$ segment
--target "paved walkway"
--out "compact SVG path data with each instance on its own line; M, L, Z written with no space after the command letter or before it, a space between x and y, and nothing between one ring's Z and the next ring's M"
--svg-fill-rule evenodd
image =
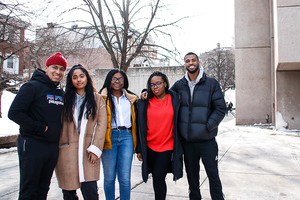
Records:
M223 121L220 126L217 138L219 146L219 169L223 187L223 191L227 200L278 200L287 199L292 200L299 199L300 173L300 137L296 134L280 133L269 129L250 126L235 126L233 117L229 114ZM18 169L18 157L16 151L0 155L0 199L17 199L18 195L19 174ZM146 184L142 182L140 163L134 155L132 170L132 185L131 200L153 200L154 196L152 186L152 178ZM176 182L172 182L172 175L167 175L167 188L168 186L167 200L188 200L188 185L184 172L184 177ZM204 200L210 199L208 183L203 166L201 166L201 176L200 180L201 186L201 193ZM57 181L54 174L49 193L48 199L53 200L62 199L62 195L61 191L58 187ZM103 191L103 180L98 181L100 199L105 199ZM118 198L118 189L115 196Z

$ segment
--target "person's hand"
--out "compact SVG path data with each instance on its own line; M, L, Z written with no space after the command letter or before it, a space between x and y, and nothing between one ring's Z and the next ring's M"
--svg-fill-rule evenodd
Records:
M142 100L146 100L147 99L147 95L148 95L147 91L143 91L145 92L141 93L141 98Z
M143 161L142 156L142 155L143 154L139 153L138 152L137 157L139 161Z
M96 164L96 162L98 158L94 153L90 152L88 156L88 160L90 160L90 164L93 166L97 165Z
M45 133L48 129L48 126L46 126Z

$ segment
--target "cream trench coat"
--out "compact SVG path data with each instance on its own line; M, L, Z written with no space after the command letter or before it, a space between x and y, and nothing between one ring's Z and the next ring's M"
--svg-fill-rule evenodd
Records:
M87 119L83 116L81 122L81 131L79 136L77 129L77 116L77 110L74 110L73 120L72 122L64 121L59 142L59 154L57 164L55 169L56 175L60 188L66 190L75 190L81 187L80 182L96 181L100 179L100 156L101 156L104 144L107 125L107 117L106 104L101 95L95 94L97 109L95 120L91 116ZM91 166L88 157L89 152L91 152L98 156L98 159L95 166Z

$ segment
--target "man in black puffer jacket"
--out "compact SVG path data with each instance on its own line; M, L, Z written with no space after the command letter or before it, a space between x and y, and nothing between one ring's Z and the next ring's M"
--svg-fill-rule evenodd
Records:
M175 83L170 89L178 93L181 93L181 102L178 119L178 131L183 140L184 158L190 192L189 195L190 200L197 200L201 199L200 188L199 184L200 158L202 158L202 162L204 166L209 180L210 192L212 200L223 200L224 198L223 192L218 170L218 146L215 137L217 135L219 122L220 123L225 116L226 108L225 102L219 83L213 78L207 77L202 68L198 56L194 53L190 52L184 56L185 65L187 72L183 78L175 82Z
M61 122L60 118L64 103L63 95L63 91L60 87L59 83L62 79L67 66L67 62L61 53L56 53L47 59L44 71L40 69L35 70L30 81L23 84L11 105L8 113L8 117L15 122L20 125L20 135L18 136L17 145L19 158L20 176L20 182L19 199L46 199L53 171L58 159L58 143L60 136Z

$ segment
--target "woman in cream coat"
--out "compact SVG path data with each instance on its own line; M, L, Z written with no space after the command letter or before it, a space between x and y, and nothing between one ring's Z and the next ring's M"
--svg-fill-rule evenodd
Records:
M102 153L104 143L107 124L107 115L105 102L101 95L95 93L90 75L89 75L87 70L79 64L72 67L67 77L64 111L62 115L63 126L59 143L59 155L57 164L55 170L59 186L63 191L63 195L64 199L78 199L76 192L76 189L80 188L84 199L99 199L97 189L97 181L100 177L100 157Z

